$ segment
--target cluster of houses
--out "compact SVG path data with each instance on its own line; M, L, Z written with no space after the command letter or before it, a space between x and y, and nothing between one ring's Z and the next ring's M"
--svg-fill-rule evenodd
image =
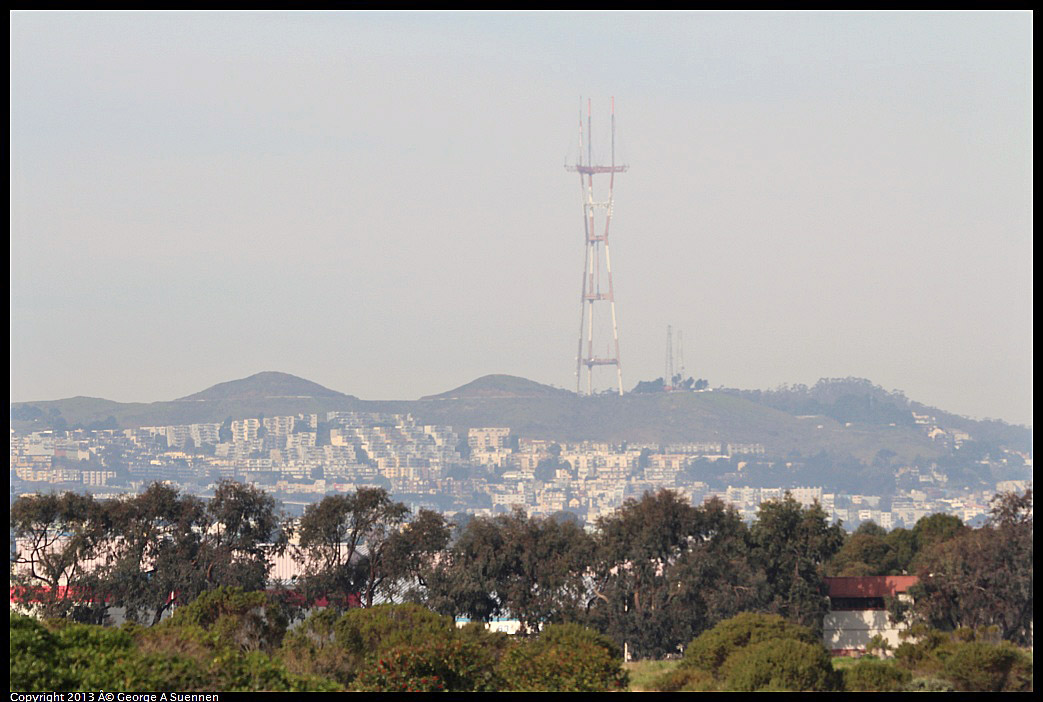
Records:
M34 492L44 489L84 489L103 495L137 491L155 481L169 482L193 493L206 494L218 480L231 478L259 485L286 502L305 504L328 494L352 492L363 486L381 486L396 495L408 495L410 506L488 514L520 508L536 516L570 510L589 523L616 510L627 499L667 487L698 503L716 496L739 509L745 518L753 520L760 504L788 493L805 505L817 502L831 517L850 527L871 520L885 528L910 527L924 515L944 511L969 522L986 514L995 490L950 490L944 475L931 467L901 466L896 471L910 487L887 499L877 495L839 494L814 486L755 487L747 485L710 488L708 474L722 461L739 468L755 462L769 462L762 444L718 441L667 444L613 444L589 441L569 443L514 436L507 427L472 427L459 434L451 427L421 424L410 415L331 411L321 417L316 414L235 419L226 423L204 423L86 431L11 433L10 463L13 492Z

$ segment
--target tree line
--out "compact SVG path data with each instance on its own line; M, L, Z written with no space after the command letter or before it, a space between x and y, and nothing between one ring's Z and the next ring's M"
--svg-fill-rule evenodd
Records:
M695 506L669 490L629 500L588 532L566 514L537 519L521 512L451 520L424 508L413 514L381 488L364 488L347 495L331 495L308 507L298 520L289 519L270 495L250 485L226 480L207 501L158 483L137 495L106 501L74 493L22 496L11 506L12 533L20 547L12 556L12 585L45 616L101 625L116 607L131 621L154 627L169 612L219 588L237 587L246 592L262 592L292 618L318 603L337 613L389 603L415 603L442 615L485 621L501 616L519 619L523 633L533 634L550 624L576 623L591 627L641 659L667 656L724 620L749 611L777 614L818 634L829 605L822 582L825 575L921 574L914 605L891 602L893 614L946 630L995 626L1004 638L1023 645L1032 639L1032 494L999 496L987 526L971 530L954 518L936 514L920 521L914 529L886 531L867 524L849 537L818 505L805 508L791 498L763 503L751 525L717 498ZM274 558L285 553L296 561L299 575L291 582L273 584L268 580Z

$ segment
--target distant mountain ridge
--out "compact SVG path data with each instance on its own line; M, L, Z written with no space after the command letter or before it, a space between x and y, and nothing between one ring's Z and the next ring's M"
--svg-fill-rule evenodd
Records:
M103 399L78 397L59 400L11 404L11 424L15 430L31 430L35 427L127 428L215 422L223 422L227 417L237 418L325 412L358 410L363 402L357 397L329 389L317 383L286 373L266 371L241 379L219 383L204 390L175 400L146 403L121 403Z
M927 436L926 428L915 424L911 412L931 413L942 426L966 432L976 440L992 442L1031 452L1032 428L963 418L912 402L899 392L890 393L863 379L825 379L814 387L794 386L767 391L718 389L706 392L636 393L584 396L512 375L486 375L452 390L413 401L366 401L287 373L269 371L216 385L180 399L153 403L122 403L86 397L11 404L11 427L19 432L53 428L119 429L213 422L246 417L318 414L322 422L330 410L409 414L422 424L449 425L461 436L471 427L508 426L516 436L569 442L586 440L656 444L711 441L760 445L775 453L828 451L871 459L883 448L905 458L941 456L944 447Z

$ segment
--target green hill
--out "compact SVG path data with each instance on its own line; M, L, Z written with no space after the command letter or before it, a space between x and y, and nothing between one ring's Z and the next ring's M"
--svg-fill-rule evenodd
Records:
M332 390L311 381L281 372L268 371L255 374L246 378L220 383L200 392L174 401L188 401L203 402L237 400L292 399L328 399L358 401L356 397Z
M520 377L498 374L484 376L457 388L440 394L422 397L421 400L445 400L538 397L560 397L573 395L568 391L545 385Z

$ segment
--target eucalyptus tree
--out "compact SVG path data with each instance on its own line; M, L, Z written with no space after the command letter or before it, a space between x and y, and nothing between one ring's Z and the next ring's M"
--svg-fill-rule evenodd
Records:
M762 577L749 561L749 532L736 511L716 499L696 508L675 492L665 490L654 494L648 492L639 500L628 500L618 511L598 521L588 621L639 657L656 657L672 653L706 628L757 603Z
M208 588L220 585L241 587L247 590L260 590L266 586L275 556L284 552L288 545L289 523L279 509L277 501L265 491L249 484L227 480L218 484L211 499L206 503L206 531L203 537L205 570Z
M380 588L381 593L388 602L406 602L427 603L430 586L438 579L443 563L443 556L450 540L452 525L442 514L426 509L420 509L414 518L390 534L386 546L378 552L381 560L379 565L386 573Z
M493 517L476 517L468 521L448 550L429 587L429 604L441 612L485 621L504 614L519 619L527 633L536 633L545 623L574 621L581 617L588 594L587 574L593 551L593 540L574 521L531 517L518 510L510 514Z
M273 557L286 546L286 532L275 499L255 487L227 480L219 484L209 502L157 482L138 495L127 495L111 500L97 500L86 494L38 495L21 497L12 506L12 530L19 548L12 558L12 581L21 585L39 585L30 592L49 616L67 616L101 622L111 607L124 607L128 619L155 624L173 607L188 603L205 591L222 586L234 586L253 591L265 588Z
M104 616L104 604L90 595L90 566L104 537L106 521L98 503L89 495L67 492L61 494L53 493L21 496L11 505L11 528L14 544L11 560L10 579L16 594L27 604L32 603L45 617L69 617L92 622Z
M203 554L203 535L206 529L206 509L202 499L180 493L176 488L155 482L139 495L127 496L104 503L107 536L99 549L97 564L92 573L97 589L111 606L125 608L127 619L152 624L158 623L165 613L176 605L190 602L205 589L205 574L199 567Z
M1033 629L1033 537L1032 490L1019 494L1010 493L996 496L989 521L982 528L960 530L951 539L937 542L920 555L919 585L910 590L914 598L911 614L915 618L939 629L950 630L962 627L973 629L994 627L1002 638L1020 645L1031 645Z
M821 631L823 617L828 611L828 598L824 595L823 582L826 563L843 547L845 536L840 524L831 525L828 515L817 503L805 508L788 494L783 499L761 502L756 520L751 528L751 559L754 566L763 572L764 577L760 607L765 611L777 614L817 631Z
M410 510L403 504L393 501L384 488L363 488L349 495L328 495L319 502L308 507L300 520L296 533L297 541L292 553L304 572L300 584L301 591L310 600L326 596L333 607L346 608L356 600L365 606L372 606L376 595L387 577L388 571L381 567L392 534L405 520Z

